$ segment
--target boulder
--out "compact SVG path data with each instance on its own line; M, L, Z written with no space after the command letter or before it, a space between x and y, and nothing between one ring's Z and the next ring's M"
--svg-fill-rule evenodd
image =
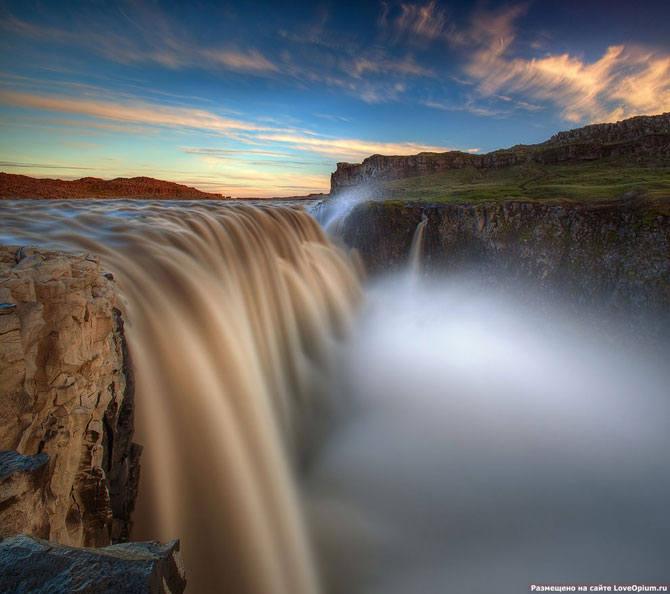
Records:
M0 541L0 594L67 594L73 592L80 594L183 594L186 584L185 575L181 560L179 541L175 540L164 544L153 541L149 542L117 544L97 549L85 548L74 548L21 534Z

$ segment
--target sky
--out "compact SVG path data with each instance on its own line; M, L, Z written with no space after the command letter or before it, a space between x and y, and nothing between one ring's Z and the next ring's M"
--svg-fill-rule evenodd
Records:
M338 161L358 162L372 154L413 154L423 151L463 150L476 153L545 140L558 131L590 124L670 111L670 1L529 0L522 2L359 1L257 2L67 1L0 1L0 171L55 178L151 176L231 196L287 196L329 191L329 177Z

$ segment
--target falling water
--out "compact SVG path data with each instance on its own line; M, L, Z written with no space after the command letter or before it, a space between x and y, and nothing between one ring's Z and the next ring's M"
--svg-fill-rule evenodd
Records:
M329 243L318 224L304 211L288 208L233 206L189 208L127 203L51 204L40 210L20 205L3 204L5 228L26 239L84 249L101 255L126 300L127 334L136 371L139 438L145 447L142 460L142 480L133 539L181 539L191 593L314 594L320 590L292 476L300 458L305 455L319 410L324 408L329 359L333 344L345 335L359 291L354 270L342 252Z
M422 257L424 249L424 242L425 230L428 220L424 214L422 219L416 227L410 249L408 262L409 274L411 277L418 278L421 270Z
M356 206L366 201L375 200L379 198L371 187L357 186L342 191L334 196L329 196L311 208L311 213L327 232L334 236L337 236L340 224L349 216Z
M100 253L125 295L130 340L138 379L139 430L146 447L135 538L182 538L190 593L231 592L238 594L391 594L457 592L516 594L528 590L528 583L667 583L670 483L667 453L670 449L667 350L635 342L622 330L520 291L493 289L488 279L418 278L426 220L416 228L408 272L369 283L363 301L351 261L330 244L315 221L303 211L283 208L119 203L0 205L5 243L16 235ZM319 216L333 228L351 208L333 203ZM328 408L330 423L326 432L317 422Z

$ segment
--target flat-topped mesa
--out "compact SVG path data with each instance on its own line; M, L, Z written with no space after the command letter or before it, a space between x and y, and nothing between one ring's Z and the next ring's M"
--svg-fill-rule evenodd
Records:
M415 155L395 156L372 155L359 164L340 162L331 176L331 195L350 187L364 185L374 185L388 180L434 174L446 170L473 167L480 169L507 167L533 161L544 164L570 163L594 160L607 157L629 156L633 158L646 157L665 159L670 158L670 113L653 116L639 116L615 123L591 125L565 132L560 132L544 143L532 145L519 145L479 155L455 151L440 153L423 152Z

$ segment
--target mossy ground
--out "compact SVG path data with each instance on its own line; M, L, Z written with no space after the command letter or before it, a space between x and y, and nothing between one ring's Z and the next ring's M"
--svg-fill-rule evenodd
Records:
M562 165L545 165L534 162L510 167L482 170L471 167L441 172L433 175L400 179L384 183L384 195L392 200L418 201L471 202L511 199L520 199L559 202L596 202L620 199L630 192L635 192L656 213L670 215L670 162L649 164L643 163L632 163L618 159L602 159L597 161Z

